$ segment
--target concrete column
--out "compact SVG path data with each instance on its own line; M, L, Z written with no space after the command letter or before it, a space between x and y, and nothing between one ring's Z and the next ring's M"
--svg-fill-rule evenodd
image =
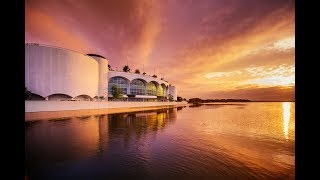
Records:
M173 101L174 99L176 102L177 98L177 90L175 86L169 86L169 95L170 93L173 97Z
M107 97L108 95L108 70L109 72L108 65L108 60L104 58L99 56L91 55L91 57L98 61L99 67L99 77L98 90L98 94L99 98L101 96Z
M132 93L130 91L130 86L131 88L130 83L131 82L128 82L127 93L128 94Z

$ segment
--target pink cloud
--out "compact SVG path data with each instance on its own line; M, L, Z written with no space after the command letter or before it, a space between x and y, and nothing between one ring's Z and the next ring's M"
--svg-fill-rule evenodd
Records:
M285 63L289 65L294 65L294 47L287 48L286 43L281 40L294 36L294 0L262 0L256 1L246 0L238 1L204 0L200 2L191 0L165 0L161 1L143 0L110 0L106 1L94 0L90 1L84 0L68 0L62 1L40 0L26 0L26 42L36 42L63 47L80 51L84 53L93 53L100 54L108 58L112 67L119 69L128 62L132 70L138 68L141 72L143 66L147 73L153 75L154 68L157 75L164 74L166 80L178 87L179 95L189 97L195 93L208 97L212 95L205 90L214 88L204 79L204 74L219 72L235 71L253 66L267 65L278 66ZM238 85L233 79L215 78L216 84L228 84L225 94ZM252 53L259 47L267 46L275 42L283 42L274 45L280 48L286 48L284 52L274 48L268 48ZM284 91L292 97L293 91ZM246 91L252 93L254 89ZM270 97L262 94L258 96Z

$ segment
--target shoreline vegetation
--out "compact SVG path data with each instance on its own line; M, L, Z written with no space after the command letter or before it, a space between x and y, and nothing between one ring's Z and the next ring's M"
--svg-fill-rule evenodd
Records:
M189 99L188 103L196 104L207 103L222 102L252 102L251 100L245 99L207 99L203 100L199 98L193 98Z

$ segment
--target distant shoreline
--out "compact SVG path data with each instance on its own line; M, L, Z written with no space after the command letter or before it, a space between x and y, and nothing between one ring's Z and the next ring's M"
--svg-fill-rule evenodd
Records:
M296 102L294 101L250 101L253 102Z
M284 101L282 100L258 100L242 99L235 99L231 98L219 99L208 99L194 98L190 98L188 101L188 103L196 104L203 103L218 103L235 102L295 102L295 100Z
M255 102L253 103L258 102L296 102L294 101L246 101L248 102L242 101L230 101L220 102L216 101L218 102L206 102L200 103L202 102L196 103L187 103L190 104L204 104L217 103L221 104L226 103L250 103Z

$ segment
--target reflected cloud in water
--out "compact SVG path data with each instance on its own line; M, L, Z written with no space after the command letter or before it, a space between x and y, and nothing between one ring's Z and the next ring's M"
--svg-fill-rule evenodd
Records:
M31 179L70 179L75 176L80 177L84 176L92 178L109 179L116 177L120 179L131 176L135 179L167 179L171 177L188 177L194 179L201 176L212 179L294 179L294 118L294 103L221 103L220 104L198 105L199 108L176 108L124 113L86 116L76 116L64 120L58 119L30 122L26 122L25 129L25 150L26 174Z
M283 130L285 138L288 140L288 133L290 118L291 112L290 114L291 104L290 102L283 102L282 105L283 115L283 119L284 125Z
M83 116L75 117L78 119L82 120L86 120L90 119L91 116L90 115L88 116Z
M177 111L179 111L183 109L184 108L186 108L186 106L180 106L182 107L177 107Z
M71 120L71 118L56 118L54 119L50 119L47 121L54 122L65 122Z
M202 104L193 104L189 106L191 108L198 107L202 106Z
M59 164L62 166L64 162L73 161L77 161L85 158L96 157L104 158L108 157L112 161L117 161L112 156L117 153L120 157L128 151L134 154L139 154L143 147L147 147L147 143L146 139L155 139L158 131L162 131L177 120L177 107L170 109L162 109L155 111L149 111L134 113L126 113L103 115L97 115L55 119L34 121L26 122L25 145L27 171L33 173L40 173L42 169L52 168L52 164ZM140 159L131 159L137 162L143 164ZM131 157L126 157L127 160ZM147 148L145 151L149 151Z

